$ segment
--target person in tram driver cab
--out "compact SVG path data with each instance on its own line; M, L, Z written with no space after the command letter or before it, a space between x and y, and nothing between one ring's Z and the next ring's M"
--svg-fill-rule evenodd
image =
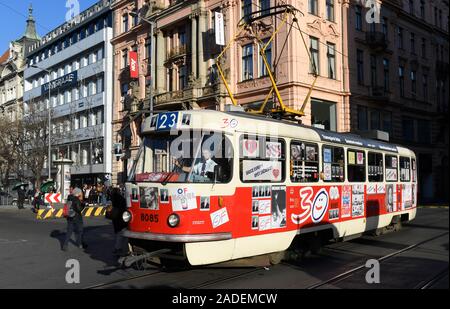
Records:
M178 161L179 160L175 161L175 165L183 170L184 172L189 173L192 171L195 180L212 180L214 176L214 169L218 164L212 159L213 155L211 151L207 149L203 149L202 154L202 159L199 163L195 164L192 169L186 166L182 166Z

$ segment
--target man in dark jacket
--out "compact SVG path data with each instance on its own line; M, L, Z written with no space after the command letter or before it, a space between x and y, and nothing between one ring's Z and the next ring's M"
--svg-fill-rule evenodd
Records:
M24 188L22 186L18 188L18 208L20 209L24 209L24 205L25 197L26 193Z
M113 224L114 231L116 235L115 247L113 253L113 254L120 255L126 254L128 250L124 247L126 247L128 243L128 239L122 236L123 230L127 227L127 223L123 222L122 215L127 209L126 201L119 188L113 188L111 193L112 213L111 215Z
M71 187L71 193L67 200L70 205L69 212L67 219L67 231L65 240L62 248L63 252L68 250L68 246L72 233L75 232L76 238L76 243L77 247L86 249L87 245L83 241L83 218L82 214L83 206L82 202L83 200L83 193L81 189Z

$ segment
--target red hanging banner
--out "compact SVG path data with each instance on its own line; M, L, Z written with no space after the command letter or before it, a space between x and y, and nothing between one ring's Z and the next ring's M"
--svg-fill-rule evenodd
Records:
M137 52L131 51L129 52L130 66L130 77L133 78L137 78L139 77L138 64L138 57Z

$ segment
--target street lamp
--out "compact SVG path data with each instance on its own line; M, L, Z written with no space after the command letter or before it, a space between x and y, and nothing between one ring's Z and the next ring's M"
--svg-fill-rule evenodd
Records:
M150 61L154 60L153 59L152 51L154 46L154 41L153 30L156 24L152 21L139 15L137 12L130 12L129 15L133 17L137 17L141 20L149 24L150 26L151 47L150 56ZM150 99L150 114L153 115L153 76L151 76L152 80L152 82L150 85L150 89L149 93ZM153 68L151 65L151 61L150 64L151 70L153 70ZM149 73L152 75L152 72Z
M51 73L49 70L42 68L36 65L31 65L29 66L46 72L49 76L49 88L48 86L49 92L48 115L48 180L52 180L51 177L51 87L50 83Z

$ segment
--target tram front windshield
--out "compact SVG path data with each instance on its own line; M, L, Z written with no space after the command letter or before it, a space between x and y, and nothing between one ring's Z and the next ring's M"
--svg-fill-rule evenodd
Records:
M134 182L185 183L226 183L230 181L233 161L233 152L230 140L223 133L213 132L205 133L194 131L180 131L176 134L170 133L158 133L145 136L138 154L130 173L129 181Z

